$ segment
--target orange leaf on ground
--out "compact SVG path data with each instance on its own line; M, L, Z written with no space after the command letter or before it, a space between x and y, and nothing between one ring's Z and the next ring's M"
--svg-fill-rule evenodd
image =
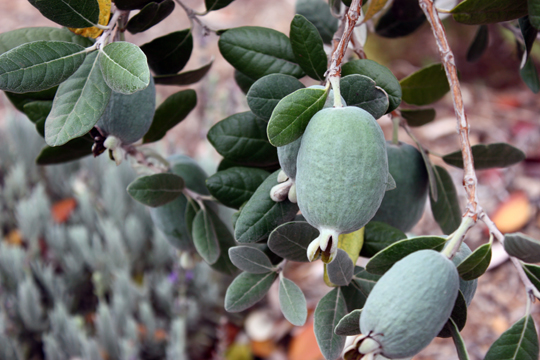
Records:
M271 340L259 341L253 341L255 340L250 341L251 349L252 354L259 357L264 358L266 358L270 356L276 349L276 345L274 341L275 340L269 339Z
M23 241L22 237L22 233L17 229L10 231L7 235L5 240L6 240L7 243L13 246L21 246Z
M499 230L503 233L510 233L518 231L524 227L529 221L532 214L532 207L528 197L525 193L517 192L510 195L507 200L500 204L491 218Z
M77 204L76 200L73 198L67 198L57 202L52 206L51 211L53 219L56 223L63 223L67 221L71 215L74 209L76 208Z
M288 352L288 360L324 360L324 357L320 351L316 339L314 332L313 325L313 320L310 320L307 324L302 327L298 329L298 331L293 337L290 344Z

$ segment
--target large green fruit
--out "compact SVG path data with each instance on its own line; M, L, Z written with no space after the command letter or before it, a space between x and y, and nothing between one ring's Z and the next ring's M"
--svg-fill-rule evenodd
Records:
M171 244L177 248L184 251L194 250L194 246L192 242L191 235L186 226L185 216L187 203L187 198L181 194L178 198L171 202L162 206L154 208L150 208L150 213L153 221L157 228L164 233ZM200 194L209 195L205 182L207 175L201 167L192 159L184 155L174 155L167 159L171 165L172 173L180 176L185 180L186 187Z
M459 281L460 285L459 288L462 292L468 306L469 306L475 294L477 287L477 279L467 281L460 278ZM466 243L462 243L458 251L453 258L452 261L456 267L467 257L473 252L471 250Z
M320 250L324 262L331 262L336 254L339 234L353 232L363 227L373 216L380 205L386 189L389 175L384 135L376 120L366 111L356 107L322 109L311 119L303 135L297 161L296 188L298 203L303 215L309 223L320 231L320 236L308 246L308 258L314 261Z
M421 250L411 254L394 264L390 270L385 273L375 285L368 297L362 312L360 320L361 333L367 336L367 340L360 347L360 353L366 353L380 354L390 359L411 357L419 352L431 342L439 333L447 321L451 313L458 294L459 284L459 276L455 265L445 255L433 250Z
M425 164L419 151L415 147L400 142L398 146L387 141L388 166L389 171L396 183L396 188L385 193L382 203L372 220L384 222L405 232L410 231L415 224L419 221L423 214L428 192L428 176Z

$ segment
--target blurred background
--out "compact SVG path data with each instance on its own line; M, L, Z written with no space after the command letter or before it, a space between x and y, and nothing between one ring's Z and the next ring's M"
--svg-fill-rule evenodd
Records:
M116 227L124 242L115 246L127 247L132 255L137 253L132 246L164 251L150 260L134 257L126 260L127 282L148 292L136 305L140 319L153 295L160 292L148 280L196 275L189 301L199 302L205 290L196 283L228 282L204 269L187 275L175 267L174 252L153 229L144 208L133 205L124 190L134 173L125 163L119 169L103 157L59 166L37 167L32 162L44 144L29 122L2 94L0 100L0 188L4 191L0 197L1 251L36 244L35 251L55 245L42 243L43 233L59 231L68 235L49 235L47 239L70 235L74 231L85 232L84 227L98 220L84 220L83 196L96 196L103 200L101 217L112 219L104 226ZM476 63L464 60L477 28L458 24L450 18L444 21L461 78L465 107L471 127L471 143L508 142L526 153L526 161L510 168L478 171L478 196L480 203L503 233L519 231L540 239L540 98L526 87L519 76L519 60L514 40L509 31L498 25L489 25L489 48ZM205 344L206 351L170 349L171 353L187 350L192 359L224 356L228 359L275 359L310 360L321 359L310 322L302 328L294 328L280 314L276 288L272 288L268 297L237 319L227 317L219 312L224 288L222 283L206 290L215 298L198 309L183 307L188 313L211 308L214 313L209 318L191 313L187 326L167 324L171 329L159 334L158 313L135 325L134 336L141 338L152 327L154 336L147 344L159 343L155 337L173 339L182 337L181 329L203 333L193 337L194 344ZM204 36L200 26L195 25L193 54L185 70L195 69L214 59L212 69L202 81L189 87L196 90L198 98L197 108L154 147L164 155L183 153L196 159L209 174L214 173L220 158L206 139L206 133L213 124L234 113L249 110L245 98L233 79L233 69L219 54L216 34ZM490 270L479 279L478 290L468 312L468 321L462 333L472 359L481 359L496 338L524 315L526 302L524 289L515 270L500 247L495 247ZM401 79L426 65L440 61L430 28L425 24L417 31L406 38L388 39L370 33L365 49L368 58L386 65ZM288 34L295 7L295 0L236 0L230 6L201 18L205 25L214 30L247 25L270 27ZM438 115L434 122L412 131L432 154L446 154L460 149L451 98L449 94L433 105ZM0 1L0 32L31 26L58 26L45 18L26 1ZM329 289L322 280L322 263L292 265L286 274L304 290L311 310ZM177 6L172 15L152 29L136 36L126 33L126 40L141 45L161 35L190 27L190 22L181 8ZM413 359L456 359L456 354L451 339L438 339ZM427 203L424 216L411 234L441 234ZM480 223L467 234L466 242L473 249L488 241L487 229ZM453 177L461 202L465 205L461 170L444 165ZM120 226L129 216L144 229L145 239L135 239L128 226ZM183 88L157 85L158 103ZM96 321L103 330L108 309L100 308L96 313L88 313L93 318L79 321ZM383 116L379 121L387 137L391 139L391 120ZM185 5L197 10L204 10L202 0L184 0ZM540 324L540 307L535 304L532 317ZM540 64L540 46L534 45L533 58ZM3 316L14 309L0 307L0 331ZM400 141L413 144L404 131L399 133ZM440 157L432 156L433 163L444 166ZM164 299L178 299L178 295L163 295ZM0 287L0 297L10 291ZM96 286L100 279L86 279ZM141 270L136 269L141 260L145 264ZM110 344L110 354L119 345ZM222 211L226 219L231 213ZM85 283L79 279L71 279L77 283ZM74 288L68 288L67 297ZM133 273L141 277L138 282Z

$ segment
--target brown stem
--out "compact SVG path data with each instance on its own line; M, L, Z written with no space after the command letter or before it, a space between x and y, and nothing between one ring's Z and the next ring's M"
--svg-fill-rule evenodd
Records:
M160 173L167 172L168 168L163 167L159 167L147 159L147 157L134 146L132 145L126 145L122 147L126 152L126 153L134 158L139 164L144 166L148 168L156 173Z
M462 95L453 53L448 43L445 31L436 9L434 8L432 0L419 0L420 5L430 23L437 43L439 51L451 89L455 112L457 119L458 130L464 166L464 170L463 185L467 194L467 203L465 212L463 216L472 217L476 222L478 215L478 201L476 191L477 183L471 147L469 139L469 131L470 127L465 112Z
M203 30L203 36L207 36L212 32L216 33L216 31L210 28L199 19L199 15L200 16L205 14L200 14L195 11L187 6L180 0L175 0L177 4L181 6L185 12L189 19L191 23L191 27L193 28L194 23L197 23Z

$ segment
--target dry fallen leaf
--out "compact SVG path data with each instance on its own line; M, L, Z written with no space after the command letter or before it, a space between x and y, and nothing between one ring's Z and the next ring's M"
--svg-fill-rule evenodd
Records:
M297 330L296 334L294 334L289 346L288 357L289 360L324 360L324 357L320 351L316 339L314 332L313 325L313 320L310 320L307 324Z
M53 204L51 211L53 219L56 223L63 223L67 221L71 215L71 214L77 205L75 198L67 198Z
M524 227L530 220L532 213L532 207L528 197L525 193L519 192L515 192L510 195L507 200L500 204L493 214L491 218L499 230L503 233L509 233L518 231Z

